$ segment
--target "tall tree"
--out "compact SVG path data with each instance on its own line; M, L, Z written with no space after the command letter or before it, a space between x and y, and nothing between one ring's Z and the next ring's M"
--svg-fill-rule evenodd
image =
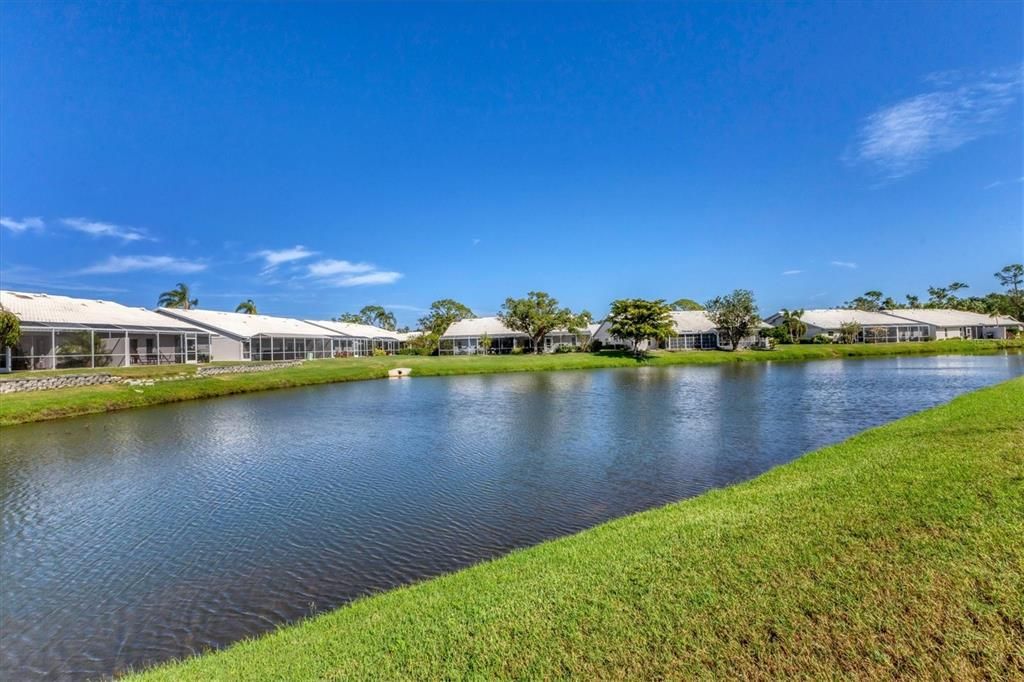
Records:
M882 309L883 301L883 293L874 289L845 303L843 307L866 311L876 312Z
M922 307L918 296L911 294L907 294L905 298L907 307L914 309Z
M671 310L678 311L695 311L704 310L704 307L699 303L691 299L685 298L680 298L670 304Z
M367 305L360 310L359 315L367 324L394 331L397 325L396 319L393 313L378 305Z
M574 314L568 307L559 307L558 301L545 292L530 291L525 298L507 298L497 316L509 329L527 334L530 338L536 353L541 353L543 337L555 330L564 329L574 335L586 326L590 317L589 313Z
M375 326L392 331L397 328L397 322L394 314L388 311L381 306L373 305L366 305L357 313L343 313L333 320L333 321L348 323L361 324Z
M708 317L720 331L724 332L731 345L731 351L737 350L741 341L752 333L760 322L760 318L752 291L739 289L726 296L717 297L704 304Z
M178 283L174 289L161 293L158 299L158 306L162 307L171 308L190 309L198 307L198 299L191 298L190 289L185 283Z
M235 313L243 313L251 315L255 315L259 313L258 312L255 304L252 299L247 299L239 304L236 308Z
M805 312L804 309L794 310L782 309L781 314L782 327L786 330L788 337L790 343L796 343L807 331L807 325L801 319Z
M610 324L609 329L610 334L617 338L630 341L635 355L641 355L640 344L649 339L663 340L673 335L676 331L670 314L671 308L664 300L620 299L612 302L609 317Z
M465 319L471 319L476 317L470 308L459 302L452 299L440 299L432 303L428 311L418 322L419 327L426 333L432 333L439 337L455 322Z
M1007 299L1007 313L1019 321L1024 323L1024 264L1009 264L994 275L1000 283L1007 291L1005 295Z
M475 314L469 307L453 299L440 299L432 303L427 313L418 320L418 326L424 333L409 344L424 354L435 354L438 350L440 338L452 324L460 320L474 318Z

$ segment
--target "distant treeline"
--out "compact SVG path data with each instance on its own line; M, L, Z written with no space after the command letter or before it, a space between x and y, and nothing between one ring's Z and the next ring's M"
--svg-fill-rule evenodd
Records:
M959 294L970 287L967 283L955 281L945 286L937 286L927 287L928 298L924 300L918 295L907 294L901 302L876 290L868 291L844 304L845 308L869 311L873 311L924 308L941 308L961 310L992 315L1009 315L1021 321L1024 315L1024 264L1012 264L1005 267L994 275L1005 291L993 292L980 296L964 296Z

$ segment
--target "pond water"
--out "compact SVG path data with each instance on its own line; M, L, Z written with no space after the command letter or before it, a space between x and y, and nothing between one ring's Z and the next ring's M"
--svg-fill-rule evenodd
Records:
M116 413L6 429L0 435L0 657L0 678L95 678L220 646L363 595L458 568L607 520L743 480L815 448L1024 372L1024 355L996 355L779 363L490 375L366 382L280 391Z

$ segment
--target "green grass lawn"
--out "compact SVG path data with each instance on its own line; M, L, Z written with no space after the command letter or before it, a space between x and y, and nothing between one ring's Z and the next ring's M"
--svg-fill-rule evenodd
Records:
M977 392L812 453L745 483L615 521L452 574L368 598L327 614L211 654L147 671L146 680L540 679L839 678L1011 679L1024 674L1024 377Z
M402 356L334 359L310 361L299 367L284 368L268 372L204 377L144 386L107 385L0 395L0 426L166 403L282 388L347 381L384 378L391 367L411 367L414 377L485 373L581 369L637 366L638 362L628 354L615 352L529 355L420 357ZM711 364L756 361L787 361L917 354L983 353L1007 349L1024 349L1024 341L954 341L919 343L840 345L789 345L770 351L694 351L654 353L643 363L653 365ZM106 371L112 374L140 377L195 372L195 366L136 367L102 370L67 370L11 374L13 378L52 374Z

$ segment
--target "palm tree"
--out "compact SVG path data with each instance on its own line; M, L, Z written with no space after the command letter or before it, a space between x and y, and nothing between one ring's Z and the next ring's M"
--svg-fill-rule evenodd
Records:
M254 315L258 314L256 306L252 299L247 299L239 304L236 308L235 313L244 313L250 315Z
M158 307L189 309L198 307L198 299L190 298L190 291L188 286L183 283L178 283L175 289L161 293L158 300Z
M791 311L783 308L780 315L784 326L789 336L791 343L796 343L807 331L807 326L801 319L805 311L802 309Z

